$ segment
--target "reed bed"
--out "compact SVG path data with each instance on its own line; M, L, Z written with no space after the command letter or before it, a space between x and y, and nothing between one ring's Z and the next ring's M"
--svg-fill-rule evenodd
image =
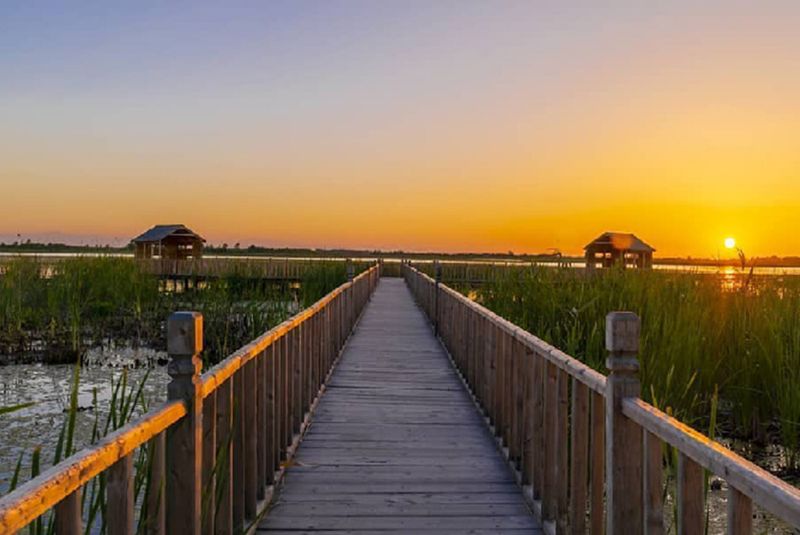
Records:
M203 357L210 363L216 362L269 327L281 321L303 306L316 300L346 280L345 264L341 262L319 262L308 268L303 281L294 285L257 280L234 270L187 292L170 290L157 278L146 273L136 261L115 257L79 257L62 261L47 269L34 258L21 257L6 264L0 279L0 354L11 360L39 360L64 363L76 362L87 347L120 344L164 348L164 322L169 313L178 309L192 309L205 313L207 349Z
M746 439L751 444L781 444L786 453L781 469L799 470L798 443L800 436L800 278L770 276L755 278L745 271L724 276L693 273L668 273L651 270L605 270L591 274L579 269L534 267L495 270L487 283L477 289L464 286L459 290L496 312L605 374L604 320L608 311L631 310L643 319L640 358L644 399L704 431L713 425L722 437Z
M10 263L0 281L0 331L6 344L10 339L22 346L49 343L69 334L67 343L53 345L60 351L66 350L73 360L92 341L120 338L140 341L163 338L163 324L168 313L177 308L188 308L204 312L205 361L210 364L220 360L303 306L316 301L347 280L346 265L341 262L320 262L310 269L299 284L269 284L234 272L193 291L177 292L164 290L158 279L145 274L130 260L111 258L80 258L61 262L54 271L45 274L35 260L21 258ZM107 403L98 403L96 388L91 409L95 417L90 437L77 437L76 424L81 367L79 360L74 367L69 400L52 460L44 459L41 445L19 456L7 492L39 474L51 460L53 466L76 452L82 444L93 444L147 411L151 401L143 393L149 372L137 383L130 382L124 368L116 380L112 379L112 397ZM104 533L106 529L106 476L103 472L85 486L81 504L85 533ZM134 456L136 509L145 507L143 497L151 484L152 447L140 447ZM26 530L32 535L53 534L55 529L54 516L49 512L32 523ZM6 417L33 404L27 403L0 408L0 415ZM215 497L204 495L203 508L215 507ZM149 532L140 517L136 529L137 533ZM354 266L357 274L365 264ZM218 461L228 454L223 450Z

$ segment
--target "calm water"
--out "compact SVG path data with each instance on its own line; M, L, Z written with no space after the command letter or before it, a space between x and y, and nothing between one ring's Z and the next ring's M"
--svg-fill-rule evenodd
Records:
M61 427L67 416L64 411L68 407L74 367L70 365L21 364L0 366L0 406L9 406L29 402L36 402L34 406L12 413L0 416L0 495L7 489L19 456L23 454L23 475L20 480L30 479L31 454L38 445L42 448L42 468L51 467ZM117 381L123 373L121 369L107 366L81 368L78 405L85 409L78 413L76 423L75 442L77 449L89 443L96 416L101 426L105 423L112 392L112 380ZM169 379L164 365L152 368L144 389L144 397L149 404L160 403L166 398L166 385ZM136 388L146 373L147 369L129 369L128 374L128 384ZM95 388L97 393L98 415L92 409Z

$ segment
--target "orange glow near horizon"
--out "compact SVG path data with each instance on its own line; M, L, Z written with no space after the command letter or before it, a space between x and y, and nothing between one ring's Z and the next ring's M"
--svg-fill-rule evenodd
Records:
M118 48L97 29L54 50L42 48L40 58L26 48L14 62L0 57L1 70L16 69L0 89L0 237L51 237L98 236L120 243L157 223L184 223L216 244L459 252L580 253L583 246L604 231L632 232L657 249L656 256L717 257L725 237L733 236L749 256L800 256L800 70L800 6L701 8L680 1L675 5L621 11L509 3L504 6L465 3L459 11L420 3L418 11L378 5L355 12L334 12L345 7L305 4L306 12L270 14L277 27L242 26L247 16L209 33L221 15L197 11L187 21L179 10L153 14L154 19L123 38ZM69 54L63 48L84 46L94 44L93 55ZM174 47L174 58L149 42ZM48 28L26 28L33 37ZM49 62L64 61L62 71ZM326 24L333 14L339 26Z

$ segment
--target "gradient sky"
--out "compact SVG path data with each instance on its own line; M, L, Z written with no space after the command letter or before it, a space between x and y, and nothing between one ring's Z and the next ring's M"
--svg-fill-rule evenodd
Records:
M539 252L554 247L573 254L603 230L630 230L655 246L661 255L715 256L729 234L751 255L800 253L800 2L640 2L297 1L245 2L14 2L0 2L0 235L128 238L156 223L184 222L215 243L225 241L279 246L346 247L419 250Z

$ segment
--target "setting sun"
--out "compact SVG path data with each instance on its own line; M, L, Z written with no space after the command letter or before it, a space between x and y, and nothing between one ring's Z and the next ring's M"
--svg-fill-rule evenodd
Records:
M724 240L724 244L727 249L732 249L736 246L736 242L734 238L733 237L729 237Z

